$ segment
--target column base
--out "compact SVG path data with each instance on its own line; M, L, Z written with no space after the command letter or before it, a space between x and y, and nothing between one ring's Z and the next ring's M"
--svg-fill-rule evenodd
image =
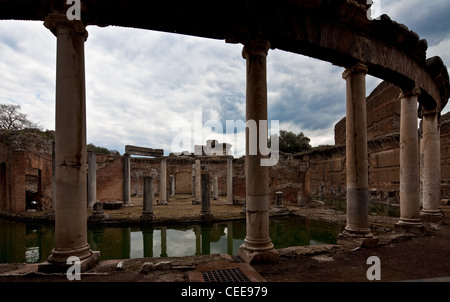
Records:
M275 207L269 211L269 214L276 214L278 215L283 214L287 214L289 213L289 209L287 207L283 206L277 206Z
M272 243L270 241L270 245L265 248L257 249L259 248L249 248L245 243L240 246L238 250L238 255L241 259L247 263L251 264L258 263L264 263L277 262L279 254L274 248Z
M372 238L374 237L372 233L370 228L354 229L347 227L345 227L344 231L338 235L339 238L344 239L348 238L352 239L357 238Z
M443 221L444 217L443 212L442 210L421 210L420 214L421 220L425 222L438 223L442 221Z
M72 264L68 264L64 261L65 262L56 261L52 261L50 256L48 260L38 265L38 272L45 273L66 273L68 269L72 266ZM86 272L94 267L99 263L100 259L100 251L93 251L89 250L90 254L88 257L80 260L80 273Z
M150 221L154 219L154 215L153 212L147 211L143 211L141 217L140 215L140 219L146 221Z
M396 230L399 230L408 232L416 234L423 234L427 231L426 230L420 219L416 219L400 218L399 222L397 222L394 226Z
M204 221L208 222L213 220L213 214L210 212L201 212L200 216Z

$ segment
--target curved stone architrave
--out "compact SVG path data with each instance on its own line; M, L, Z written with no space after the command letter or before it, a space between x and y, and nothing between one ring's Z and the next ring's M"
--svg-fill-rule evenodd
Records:
M230 0L212 8L209 1L203 0L192 2L177 0L169 2L139 2L139 10L128 0L113 0L106 2L95 0L82 0L81 18L86 25L106 26L111 25L176 33L224 40L228 42L244 44L250 40L260 38L270 41L272 48L305 55L347 68L362 61L368 68L368 74L390 82L405 90L419 87L421 91L420 103L425 107L443 109L447 103L450 95L449 75L440 57L426 58L427 43L405 26L397 23L384 14L379 20L368 20L367 15L368 6L365 0L308 1L304 0L268 0L252 1ZM0 0L0 19L35 20L44 20L49 13L65 13L70 6L58 1Z

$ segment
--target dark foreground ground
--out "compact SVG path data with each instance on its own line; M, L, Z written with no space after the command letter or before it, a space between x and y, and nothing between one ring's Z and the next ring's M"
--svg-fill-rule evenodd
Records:
M374 262L367 263L369 256L376 256L380 261L379 272L380 282L399 281L421 281L450 282L450 206L443 206L445 217L442 223L425 223L427 233L419 235L396 229L394 226L398 218L370 216L370 225L378 241L360 242L362 241L340 240L337 245L310 246L304 247L292 247L278 250L280 255L277 262L256 264L249 266L241 262L239 258L226 255L208 255L173 258L149 258L101 261L98 266L82 274L80 281L68 281L66 274L42 274L37 272L37 264L0 264L0 282L13 282L0 284L0 289L5 289L11 284L14 289L21 281L36 284L59 282L67 284L105 282L115 288L109 282L135 283L140 282L163 282L167 284L156 287L166 289L169 282L177 282L178 286L188 286L188 282L202 281L196 273L208 270L218 270L241 266L245 274L253 276L252 281L266 281L271 283L282 284L295 292L297 287L294 282L362 282L373 283L378 281L368 280L367 273L374 272ZM322 206L314 208L292 208L290 213L316 219L341 222L345 221L345 214L329 207ZM151 262L156 266L161 261L170 262L169 268L159 268L143 271L144 264ZM181 289L172 288L179 294Z

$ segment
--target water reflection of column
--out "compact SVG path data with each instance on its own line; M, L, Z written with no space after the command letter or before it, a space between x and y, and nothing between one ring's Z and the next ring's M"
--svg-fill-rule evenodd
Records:
M196 225L194 227L194 232L196 240L196 250L195 255L201 255L201 233L200 226Z
M228 222L227 225L227 253L232 256L233 256L233 224L232 222Z
M125 227L127 228L123 228L123 257L121 258L125 259L129 259L130 258L131 250L131 228L129 227Z
M201 233L202 253L204 255L209 255L210 253L210 237L211 231L210 227L204 226L202 226L201 229Z
M166 236L167 228L165 227L161 227L161 252L160 257L167 257L167 240Z
M143 249L144 257L153 257L153 228L144 228L143 230L142 228L143 240Z

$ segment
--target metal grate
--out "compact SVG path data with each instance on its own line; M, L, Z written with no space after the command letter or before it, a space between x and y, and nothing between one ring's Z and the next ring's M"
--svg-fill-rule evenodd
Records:
M249 278L238 268L233 268L229 269L210 271L206 271L202 272L203 279L207 282L250 282Z

